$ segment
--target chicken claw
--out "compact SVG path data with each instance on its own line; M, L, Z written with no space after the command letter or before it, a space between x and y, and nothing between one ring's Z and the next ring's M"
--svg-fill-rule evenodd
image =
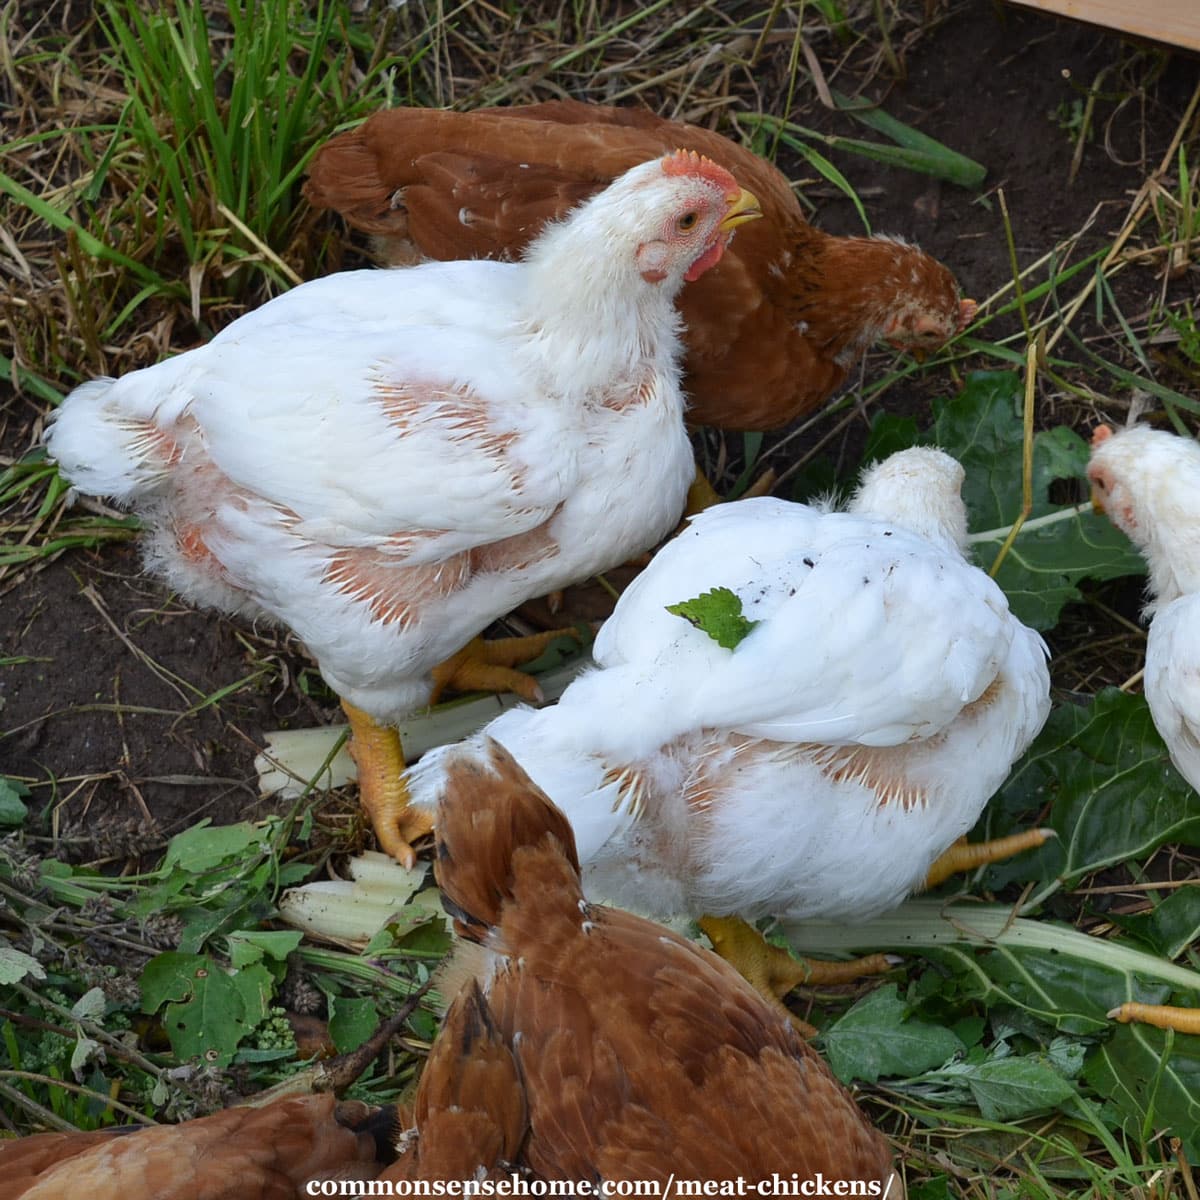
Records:
M1107 1018L1123 1023L1140 1023L1147 1024L1163 1029L1194 1035L1200 1035L1200 1009L1193 1009L1170 1006L1141 1004L1136 1002L1125 1002L1107 1013Z
M407 785L404 777L405 761L398 731L392 727L381 724L343 699L342 704L353 735L348 749L356 761L361 803L368 815L381 848L408 869L415 865L416 853L411 843L432 832L432 819L423 811L410 808Z
M705 917L699 919L700 927L712 943L715 952L738 971L767 1001L784 1013L804 1036L813 1037L816 1032L815 1028L797 1017L783 1003L783 997L798 986L828 985L849 983L866 976L886 973L899 961L881 953L846 962L797 958L781 947L768 943L762 934L740 917Z
M544 702L544 695L535 678L513 668L538 657L558 638L568 636L580 640L578 631L568 628L560 628L522 637L511 637L489 640L477 637L454 655L437 666L432 673L434 684L429 703L437 703L446 690L461 692L481 691L502 693L511 692L534 704Z
M939 885L953 874L965 872L987 864L1003 861L1026 850L1035 849L1057 835L1053 829L1038 828L979 843L968 843L964 837L950 847L934 861L925 879L924 889L929 890Z

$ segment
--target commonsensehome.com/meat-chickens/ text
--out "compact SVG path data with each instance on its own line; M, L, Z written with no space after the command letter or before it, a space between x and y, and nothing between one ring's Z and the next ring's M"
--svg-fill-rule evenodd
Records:
M763 1180L732 1179L728 1180L668 1179L665 1184L657 1180L551 1181L528 1179L515 1172L506 1178L457 1180L342 1180L308 1181L305 1190L309 1196L482 1197L698 1197L871 1197L886 1200L893 1191L894 1173L884 1182L873 1180L826 1179L820 1172L812 1176L774 1174Z

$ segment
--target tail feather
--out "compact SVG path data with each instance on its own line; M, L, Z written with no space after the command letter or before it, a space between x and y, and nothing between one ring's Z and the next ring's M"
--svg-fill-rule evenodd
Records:
M158 490L167 478L175 448L169 437L151 420L126 411L114 393L123 381L102 377L80 385L65 398L46 431L47 450L71 484L87 494L108 497L124 505L133 505L137 500Z
M416 1101L415 1128L401 1136L399 1159L379 1176L380 1181L501 1178L513 1171L528 1131L528 1108L522 1078L514 1052L499 1033L478 984L474 980L461 991L448 1013L423 1071Z
M391 197L399 183L389 185L381 176L379 156L368 140L369 130L360 126L333 138L324 145L310 166L310 173L303 186L303 195L314 208L335 210L356 228L379 234L403 235L408 227L404 210L392 210Z
M513 901L523 853L536 850L554 855L573 879L574 892L582 899L578 861L572 829L565 816L530 779L507 750L489 739L481 752L463 748L445 763L445 783L437 805L435 871L447 911L454 917L460 936L482 943L489 931L499 926L505 903Z

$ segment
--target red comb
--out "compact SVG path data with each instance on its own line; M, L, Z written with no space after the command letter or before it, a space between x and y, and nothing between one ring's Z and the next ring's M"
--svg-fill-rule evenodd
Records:
M1112 437L1114 433L1113 429L1106 424L1101 423L1094 429L1091 440L1092 447L1097 447L1101 445Z
M662 170L667 176L695 175L710 181L728 192L736 193L741 189L731 173L708 158L692 150L679 149L661 160Z

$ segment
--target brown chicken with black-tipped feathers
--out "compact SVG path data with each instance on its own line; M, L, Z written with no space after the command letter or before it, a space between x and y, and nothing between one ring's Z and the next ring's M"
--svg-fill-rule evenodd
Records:
M397 266L428 258L516 257L549 220L557 219L633 165L681 147L697 150L727 169L758 197L765 219L741 230L719 265L685 290L679 303L687 328L686 388L690 420L743 431L775 429L825 402L845 382L849 368L879 339L919 353L937 349L973 319L975 303L962 300L951 271L917 248L889 238L837 237L811 227L784 174L753 152L710 130L661 118L647 111L562 101L461 113L412 107L384 110L323 146L312 163L304 194L315 207L336 210L353 226L379 236L383 260Z
M484 755L464 748L449 767L451 778L438 812L436 868L445 906L469 945L457 968L468 975L421 1081L416 1131L386 1178L433 1178L436 1170L490 1174L519 1170L545 1180L769 1179L772 1174L879 1182L881 1195L893 1171L890 1149L816 1053L736 972L713 954L649 921L584 901L572 831L565 818L498 744L490 742ZM889 1195L903 1193L896 1179Z
M221 1200L300 1200L308 1180L371 1180L391 1157L387 1124L395 1122L394 1110L373 1110L357 1102L338 1103L331 1094L281 1099L260 1107L236 1107L180 1124L82 1133L47 1133L0 1144L0 1200Z

